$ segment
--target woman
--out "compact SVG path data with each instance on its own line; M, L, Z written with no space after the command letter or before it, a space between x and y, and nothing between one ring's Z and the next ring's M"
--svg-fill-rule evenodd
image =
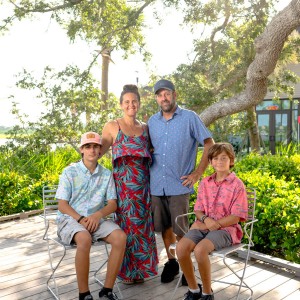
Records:
M147 125L138 121L136 115L140 106L140 97L137 86L133 85L124 85L120 98L120 105L123 112L123 117L115 120L110 121L103 127L102 138L103 152L105 153L112 145L113 170L113 174L116 186L118 198L118 207L116 213L117 218L115 222L123 229L127 235L127 243L123 263L118 277L126 284L140 283L144 282L144 278L157 275L157 268L158 260L155 237L151 212L151 205L149 185L149 166L151 162L151 157L149 147L149 138Z

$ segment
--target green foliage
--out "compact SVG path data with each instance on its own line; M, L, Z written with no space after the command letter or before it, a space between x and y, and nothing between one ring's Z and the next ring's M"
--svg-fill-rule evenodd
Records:
M42 208L42 202L41 197L43 182L35 182L35 180L26 175L20 175L14 171L9 173L0 173L0 212L0 216L5 215L17 213L24 211Z
M14 103L13 112L20 124L14 127L10 132L9 138L13 139L14 145L25 146L28 151L48 152L50 144L68 144L77 149L77 135L90 130L100 132L103 125L109 119L115 118L118 114L116 109L118 102L114 95L109 95L108 99L101 97L108 91L99 89L100 84L91 75L92 67L97 64L102 54L108 56L114 49L122 50L125 57L138 51L144 55L145 60L149 57L149 53L145 50L142 29L144 25L143 11L151 2L131 4L124 0L96 1L63 1L59 5L57 1L36 1L24 0L17 4L9 3L0 5L4 12L3 18L0 22L0 32L7 31L14 23L16 19L20 21L26 18L30 19L37 16L36 23L40 22L38 16L42 13L48 14L50 18L55 20L65 31L71 41L80 38L97 50L91 54L90 63L83 71L76 66L67 66L61 71L53 70L50 66L45 67L43 76L39 81L32 77L31 72L25 70L19 76L19 80L16 84L19 88L36 92L36 98L41 99L46 108L44 113L37 122L30 122L20 111L16 103ZM106 82L103 68L102 77L102 82Z
M51 13L50 17L56 21L61 27L65 29L68 36L72 42L78 37L90 43L97 44L100 50L107 49L120 49L124 51L125 56L138 50L148 55L144 48L144 38L141 32L143 27L143 17L142 12L152 1L140 6L129 5L126 0L94 1L62 1L64 4L58 4L58 1L39 1L23 0L18 5L10 4L5 5L7 13L2 16L8 15L0 21L0 31L7 31L17 18L20 21L27 18L30 19L43 13Z
M286 156L278 155L274 155L268 154L261 156L255 153L251 153L251 154L243 158L242 160L235 163L234 170L237 174L244 173L250 171L256 170L262 173L269 172L271 176L273 176L277 179L282 179L288 181L295 181L300 183L299 170L299 164L296 163L294 159L290 159Z
M191 64L187 65L180 65L177 70L173 75L180 98L186 100L186 105L193 109L201 110L222 99L228 98L239 93L243 90L245 85L247 68L253 60L255 54L254 45L254 41L264 30L271 16L274 15L273 9L275 1L258 1L250 3L246 1L233 1L224 0L220 1L186 1L185 17L184 21L192 27L199 30L199 23L204 33L198 39L194 41L194 58Z
M21 125L14 126L9 132L9 136L13 141L10 146L16 145L25 147L25 151L29 151L48 152L50 144L63 145L70 145L77 150L78 140L78 133L82 133L88 131L101 131L103 124L109 119L114 118L117 114L119 105L117 99L111 94L107 102L109 109L105 110L101 109L101 91L96 87L100 85L91 75L85 72L81 72L77 67L69 66L61 72L57 72L48 67L44 71L44 76L38 81L25 70L17 84L17 86L24 89L33 89L37 94L37 98L41 98L45 107L45 112L37 122L30 122L23 117L15 104L13 112L18 119ZM49 77L53 80L49 83Z
M247 172L239 172L237 175L244 181L245 185L250 186L255 188L257 192L256 216L258 221L255 225L253 240L255 245L253 249L259 252L271 255L295 262L300 263L300 218L299 214L300 208L300 191L299 184L292 180L288 182L286 180L277 178L269 172L263 172L255 170Z
M25 151L21 148L16 151L11 151L4 147L2 147L0 158L0 168L2 171L0 174L0 215L5 215L17 213L30 210L42 208L42 187L45 185L57 184L63 168L71 163L80 159L78 152L68 146L66 149L59 148L55 151L50 151L46 153L34 153Z

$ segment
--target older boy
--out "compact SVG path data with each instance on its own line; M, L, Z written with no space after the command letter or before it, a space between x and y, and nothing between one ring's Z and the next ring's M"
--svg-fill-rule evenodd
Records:
M75 259L75 266L79 291L79 300L92 300L93 298L89 290L88 282L91 245L93 241L103 240L112 246L108 262L106 278L103 289L99 293L99 298L114 300L118 299L116 295L112 292L113 286L122 262L124 254L126 242L126 235L115 223L104 218L114 212L117 207L115 187L111 172L98 164L98 160L101 156L101 139L98 133L92 132L88 132L83 134L81 138L80 149L82 156L82 160L65 168L60 178L59 184L56 197L59 201L58 208L59 210L57 218L58 228L58 236L64 243L69 244L75 243L77 247Z
M185 296L184 300L213 300L214 298L211 287L211 269L209 257L209 253L211 252L240 242L243 234L241 227L237 222L246 220L248 207L246 190L242 181L230 170L234 165L234 151L232 146L227 143L217 143L208 150L208 158L209 162L215 170L214 174L203 179L199 185L197 199L194 209L197 218L196 222L192 225L190 230L179 242L176 248L177 257L188 284L189 289ZM191 258L191 254L193 251L197 262L203 285L203 291L201 285L197 283Z

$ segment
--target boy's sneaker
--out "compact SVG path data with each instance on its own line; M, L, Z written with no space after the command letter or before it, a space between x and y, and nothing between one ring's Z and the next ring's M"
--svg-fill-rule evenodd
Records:
M198 284L200 291L199 293L192 293L189 289L188 292L183 296L185 296L184 300L197 300L202 299L202 286L199 284Z
M116 300L120 300L119 299L115 293L111 292L109 292L106 294L103 289L101 290L100 290L99 294L99 298L102 299Z
M179 265L176 259L171 259L166 263L164 264L164 268L162 273L161 276L161 282L164 283L168 283L174 280L175 276L179 274Z
M199 299L204 300L214 300L214 295L212 294L208 295L201 295L203 296Z
M85 296L84 300L93 300L93 299L92 295L89 295Z

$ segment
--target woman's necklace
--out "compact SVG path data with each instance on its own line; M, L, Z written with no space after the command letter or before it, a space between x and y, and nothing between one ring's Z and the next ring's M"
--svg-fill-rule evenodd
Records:
M134 125L127 124L126 121L125 123L127 127L127 128L131 129L129 130L130 132L130 136L135 136L133 137L137 136L137 130L136 132L137 128L136 123L134 123Z

